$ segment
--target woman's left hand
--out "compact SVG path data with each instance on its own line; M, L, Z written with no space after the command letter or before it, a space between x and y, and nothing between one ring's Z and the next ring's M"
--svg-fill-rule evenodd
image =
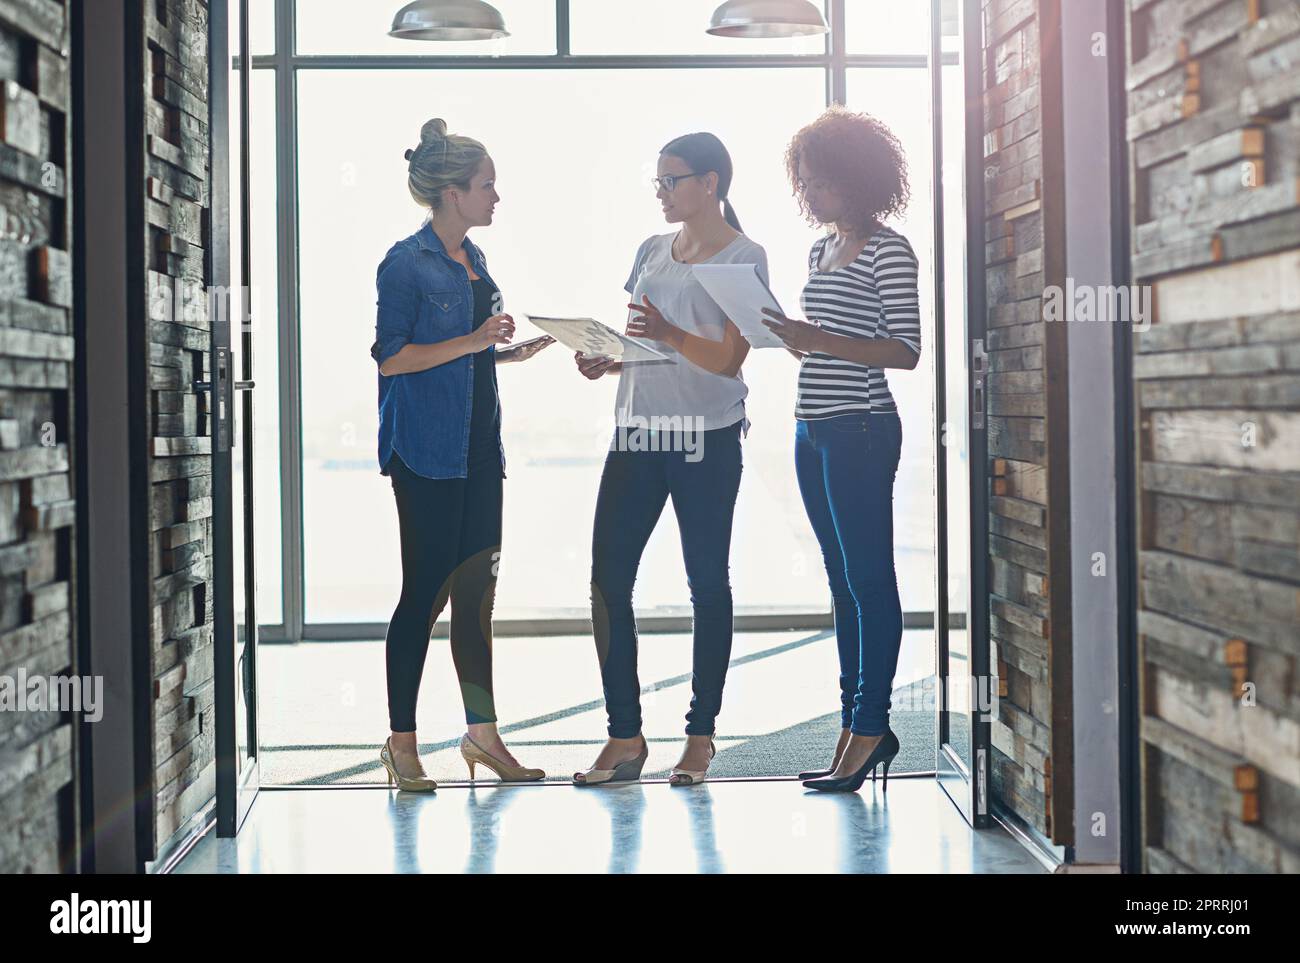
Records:
M769 316L760 318L761 322L775 333L784 343L786 347L801 354L807 354L817 350L821 335L821 329L810 323L790 318L771 308L763 308L763 314Z
M549 345L555 343L555 339L551 335L546 335L540 340L512 347L509 352L509 360L513 362L521 362L527 360Z
M668 321L646 295L642 295L644 304L628 303L630 309L641 312L641 316L630 319L625 332L628 336L645 338L671 344L678 329Z

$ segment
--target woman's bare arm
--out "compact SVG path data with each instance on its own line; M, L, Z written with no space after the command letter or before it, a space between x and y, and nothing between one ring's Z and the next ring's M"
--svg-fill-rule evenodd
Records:
M838 335L819 329L813 350L819 353L861 364L881 368L915 369L920 356L903 341L892 338L867 338Z
M731 321L727 319L725 323L723 340L716 341L687 332L673 325L669 325L666 341L691 362L711 372L734 378L739 371L750 349L749 343Z

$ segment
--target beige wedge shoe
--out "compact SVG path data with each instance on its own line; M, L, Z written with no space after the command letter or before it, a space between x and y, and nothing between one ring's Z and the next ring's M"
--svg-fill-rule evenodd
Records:
M638 781L644 765L648 758L648 743L643 739L642 750L637 756L619 763L612 769L591 769L573 774L573 784L580 786L586 786L616 784L624 784Z
M674 767L671 771L669 777L669 785L674 786L687 786L699 784L705 782L707 770L695 771ZM710 742L710 761L716 754L716 747L711 737Z
M476 763L481 763L495 773L502 782L528 782L544 779L546 774L544 770L511 765L490 754L465 733L460 742L460 751L469 768L471 781L474 781Z
M387 770L388 784L391 788L395 782L399 790L418 792L431 792L436 790L437 786L436 781L424 774L417 777L407 777L398 772L391 750L390 739L387 739L379 754L381 761Z

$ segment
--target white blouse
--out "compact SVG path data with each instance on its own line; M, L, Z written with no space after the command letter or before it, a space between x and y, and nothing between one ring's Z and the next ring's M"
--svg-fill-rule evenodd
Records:
M749 423L745 416L744 400L749 390L738 372L734 377L713 373L694 364L665 342L650 340L651 345L669 357L669 361L630 363L620 370L616 407L616 424L623 427L659 427L663 430L707 430L729 426L743 420L742 431L747 434ZM671 248L676 232L648 237L639 248L625 287L634 303L640 303L645 294L669 322L687 332L716 341L723 340L726 316L693 275L692 266L673 259ZM698 263L753 263L766 284L769 278L765 249L741 233L715 255ZM629 310L629 318L638 316Z

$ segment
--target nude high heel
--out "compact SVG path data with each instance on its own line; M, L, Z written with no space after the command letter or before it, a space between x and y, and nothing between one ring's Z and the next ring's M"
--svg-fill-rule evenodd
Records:
M541 769L510 765L487 752L472 739L466 732L460 742L460 751L469 768L471 782L474 781L475 765L481 763L494 772L502 782L522 782L535 781L545 778L546 773Z
M407 777L398 772L392 753L390 744L391 736L381 749L379 754L381 761L387 770L388 784L391 788L395 781L399 790L418 792L428 792L435 791L437 787L436 781L426 775L415 777Z
M673 786L687 786L699 784L705 782L707 770L695 771L674 767L670 773L669 784ZM716 754L716 746L710 737L710 761Z
M643 739L643 748L637 756L619 763L612 769L591 769L573 774L573 783L578 786L587 786L634 782L639 780L642 769L648 757L648 743Z

